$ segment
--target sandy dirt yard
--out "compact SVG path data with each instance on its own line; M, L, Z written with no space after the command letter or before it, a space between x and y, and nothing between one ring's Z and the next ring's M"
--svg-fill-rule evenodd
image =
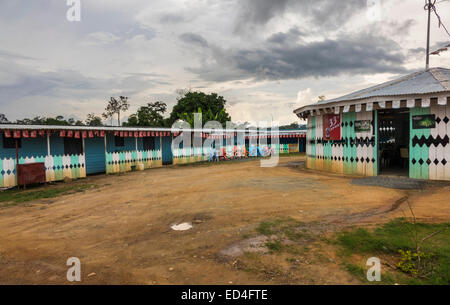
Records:
M41 188L56 187L69 184L88 183L97 186L82 192L0 208L0 284L70 284L66 279L68 257L77 257L81 260L82 284L356 284L360 282L342 268L330 244L317 242L305 245L305 253L292 253L290 257L258 250L260 239L255 229L263 221L287 217L309 224L312 231L328 234L349 226L370 226L385 222L408 213L404 203L406 197L419 220L430 222L448 221L450 217L450 187L445 184L427 187L420 190L404 190L351 184L353 178L304 169L304 156L282 157L279 166L274 168L261 168L258 160L169 167L109 176L103 175ZM185 231L173 231L171 225L183 222L193 223L192 229ZM253 241L256 245L254 251L250 248Z

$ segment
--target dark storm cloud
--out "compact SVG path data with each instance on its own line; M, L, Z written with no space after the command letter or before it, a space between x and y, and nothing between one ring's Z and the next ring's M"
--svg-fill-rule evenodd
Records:
M399 52L400 48L398 44L391 40L368 33L349 36L341 36L334 40L328 39L317 42L306 43L301 41L289 40L282 38L280 33L278 39L271 37L262 47L243 49L225 49L210 44L204 56L209 60L201 60L202 66L193 68L186 68L190 71L195 73L202 79L212 81L226 81L242 79L269 80L299 79L308 77L335 76L346 74L360 74L389 72L396 73L408 72L402 65L407 59ZM203 41L202 46L208 45L205 39L200 37L195 40ZM282 44L277 44L273 41L286 41Z
M310 22L314 26L322 28L335 28L346 23L354 14L358 13L363 9L367 8L367 0L348 0L344 1L328 0L317 0L313 1L305 0L241 0L239 3L239 11L236 23L235 32L244 31L249 27L257 25L264 25L274 18L282 15L287 12L293 13L297 13L302 16L302 20Z

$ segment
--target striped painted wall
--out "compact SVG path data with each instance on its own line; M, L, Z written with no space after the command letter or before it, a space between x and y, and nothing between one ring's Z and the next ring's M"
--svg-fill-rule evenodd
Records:
M376 138L374 134L376 125L372 127L370 132L359 133L355 133L354 123L358 120L369 120L373 122L373 111L363 111L359 112L340 113L341 123L341 140L329 141L323 139L323 116L319 115L309 118L307 126L307 155L306 166L308 168L346 174L354 174L368 176L377 175L377 147Z
M144 168L162 167L161 150L151 150L147 151L141 150L137 151L133 150L133 151L106 152L106 173L108 174L131 171L133 166L134 166L138 163L144 164Z
M437 105L433 104L428 108L412 108L410 114L410 155L409 174L411 178L437 180L450 180L450 146L449 142L450 126L450 105ZM436 127L431 129L412 129L412 116L417 115L423 115L425 114L434 114L436 119Z
M185 164L199 162L208 160L209 153L204 149L202 148L179 148L173 150L173 164Z
M23 164L39 162L45 163L46 177L47 182L63 180L66 177L75 179L78 178L86 177L85 155L64 155L64 149L63 140L56 136L51 136L51 155L47 156L47 142L46 137L38 137L34 138L21 138L21 147L18 151L19 159L19 164ZM16 172L16 156L15 149L8 149L3 147L3 133L0 136L0 187L9 187L17 185Z
M86 177L85 162L85 155L53 155L47 156L41 155L43 156L19 157L19 164L25 164L39 162L45 163L45 167L46 181L49 182L62 180L67 177L73 179ZM9 187L17 185L16 172L16 158L2 158L0 161L0 187Z

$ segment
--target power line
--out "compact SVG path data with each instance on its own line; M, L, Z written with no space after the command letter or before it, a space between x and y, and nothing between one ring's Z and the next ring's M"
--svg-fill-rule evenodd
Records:
M437 50L430 53L429 49L430 33L430 19L431 11L433 11L437 18L439 23L438 24L439 29L442 26L450 38L450 32L448 31L441 18L437 11L435 4L448 1L449 0L442 0L438 2L436 2L437 0L431 1L433 0L425 0L425 4L424 9L428 11L428 24L427 45L427 54L426 67L428 70L429 64L429 55L438 55L442 52L447 51L450 46L450 44Z

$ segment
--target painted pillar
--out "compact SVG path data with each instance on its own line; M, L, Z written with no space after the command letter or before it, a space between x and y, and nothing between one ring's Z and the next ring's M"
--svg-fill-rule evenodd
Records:
M373 161L373 176L377 176L378 174L378 170L380 155L379 157L378 146L379 139L378 132L378 110L373 110L374 112L374 125L373 123L374 128L374 132L375 142L373 150L373 154L375 161L374 163Z
M51 155L50 150L50 135L51 134L47 133L47 155L49 156Z
M410 178L421 179L429 179L429 166L427 162L429 159L429 150L427 145L419 139L428 139L430 135L430 129L412 129L412 117L416 115L424 115L430 113L430 108L425 108L417 107L411 109L410 114L410 161L409 174Z
M109 162L108 158L107 147L107 134L105 131L104 138L104 145L105 161L105 166L107 175L109 173L108 166L109 166L108 162Z

